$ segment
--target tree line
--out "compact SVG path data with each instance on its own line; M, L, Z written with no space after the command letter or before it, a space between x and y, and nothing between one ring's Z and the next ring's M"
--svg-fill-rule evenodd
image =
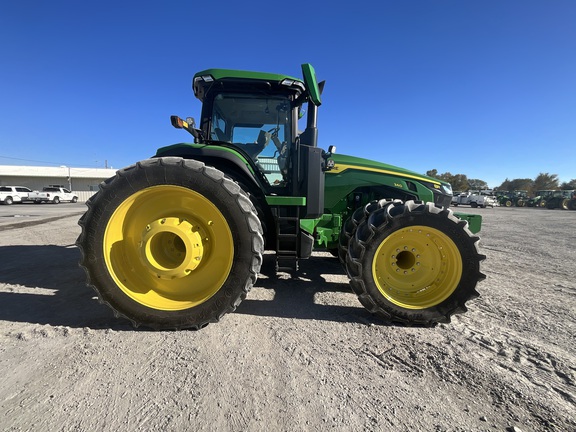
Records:
M520 179L511 179L506 178L495 190L511 191L516 190L526 190L530 195L534 195L536 191L543 190L576 190L576 178L566 182L560 183L557 174L541 173L533 179L528 178ZM426 175L432 177L449 182L451 184L453 191L484 190L489 188L487 182L479 179L468 179L465 174L456 174L454 175L449 172L439 174L436 168L426 172Z

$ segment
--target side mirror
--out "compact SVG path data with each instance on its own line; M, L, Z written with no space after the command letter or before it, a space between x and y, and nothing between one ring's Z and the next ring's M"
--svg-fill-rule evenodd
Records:
M195 128L195 121L192 117L188 117L185 121L178 116L172 115L170 118L172 126L179 129L183 129L190 133L195 138L195 142L202 138L201 131Z

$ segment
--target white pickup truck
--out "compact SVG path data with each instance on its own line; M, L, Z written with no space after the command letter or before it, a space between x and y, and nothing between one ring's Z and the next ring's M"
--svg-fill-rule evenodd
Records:
M465 205L469 205L474 208L478 207L482 208L487 207L493 207L497 205L497 202L494 196L489 193L482 191L469 191L467 192L463 192L453 197L452 202L452 206Z
M36 203L50 202L51 203L57 204L61 202L68 201L74 203L78 201L78 196L67 189L60 186L50 186L48 187L44 187L42 192L36 191L29 193L28 199Z
M0 203L7 205L10 205L14 203L18 203L22 202L29 201L29 194L33 191L27 187L19 186L0 186Z

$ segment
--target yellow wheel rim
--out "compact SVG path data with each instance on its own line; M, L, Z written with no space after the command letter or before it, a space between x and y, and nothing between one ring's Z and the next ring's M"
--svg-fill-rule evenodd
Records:
M183 310L203 303L215 294L224 284L232 267L234 248L231 230L224 216L206 197L187 188L169 185L162 185L144 189L132 195L119 206L108 221L104 236L103 249L106 266L117 285L124 293L137 302L150 308L169 311Z
M411 226L396 231L384 239L375 253L372 265L373 277L377 287L384 297L391 302L401 307L409 309L425 309L439 304L450 296L455 290L462 276L462 259L456 244L444 233L436 229L425 226Z

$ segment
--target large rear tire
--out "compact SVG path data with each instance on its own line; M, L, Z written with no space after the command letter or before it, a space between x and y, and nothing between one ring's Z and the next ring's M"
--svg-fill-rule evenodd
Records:
M358 227L349 245L346 263L352 289L357 294L360 301L368 310L384 320L419 325L431 325L450 322L451 316L466 311L465 302L480 295L476 290L477 282L484 279L485 275L480 272L480 263L486 257L478 253L477 243L480 239L467 230L467 222L459 219L449 209L436 207L431 203L408 201L404 203L395 201L386 205L370 214Z
M122 170L101 185L101 190L88 201L88 210L79 221L82 231L77 241L82 256L80 264L87 273L88 284L96 290L101 301L109 305L116 313L129 319L135 327L142 325L156 329L198 329L218 320L225 314L234 310L244 298L255 282L262 262L263 243L262 228L254 207L247 195L240 187L221 172L198 161L171 157L145 160Z

